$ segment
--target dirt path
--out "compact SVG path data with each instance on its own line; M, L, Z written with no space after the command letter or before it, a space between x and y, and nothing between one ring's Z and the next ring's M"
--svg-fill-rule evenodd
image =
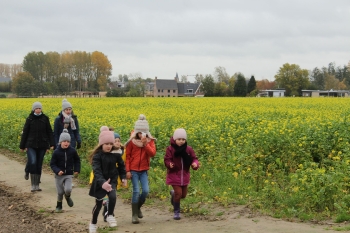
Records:
M131 224L131 205L123 203L122 199L118 198L115 212L118 225L116 232L145 233L175 232L190 233L194 232L207 233L216 232L239 233L309 233L338 232L331 229L332 225L322 225L306 223L296 223L260 216L251 218L242 211L245 207L235 207L225 211L225 215L222 220L215 221L199 220L193 217L184 217L179 221L172 220L172 214L169 210L170 205L163 208L146 206L143 212L145 217L141 219L140 224ZM33 195L36 201L34 207L38 210L43 210L60 223L69 222L74 224L74 229L79 229L83 232L88 232L88 224L91 218L91 212L94 205L94 199L88 195L88 188L73 187L72 198L75 206L70 209L64 201L63 206L64 213L58 214L54 213L56 202L56 191L54 181L54 176L51 174L43 174L42 179L41 187L44 191L31 194L30 189L30 182L24 179L23 164L14 160L10 160L7 156L0 154L0 182L14 188L17 194L23 193L23 196ZM98 222L100 228L107 226L100 215ZM1 229L6 229L3 225ZM0 232L7 232L1 230L0 228Z

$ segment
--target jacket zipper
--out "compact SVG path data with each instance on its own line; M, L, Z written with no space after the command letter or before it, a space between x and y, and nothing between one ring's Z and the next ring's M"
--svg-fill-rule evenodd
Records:
M65 175L66 173L66 168L67 158L66 149L65 151Z
M181 172L181 186L183 186L183 159L181 156L181 163L182 167Z
M140 155L139 166L138 171L140 171L141 163L142 152L143 148L141 148Z

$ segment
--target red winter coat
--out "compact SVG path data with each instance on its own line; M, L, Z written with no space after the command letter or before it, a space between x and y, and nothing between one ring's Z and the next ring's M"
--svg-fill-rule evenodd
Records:
M185 186L189 184L190 182L190 167L192 166L186 166L184 165L182 157L180 156L175 157L174 155L175 151L174 147L170 146L168 146L166 150L166 154L164 158L164 163L167 168L166 183L168 185L172 185ZM199 163L194 151L191 146L187 146L186 151L192 158L192 163L196 163L198 167L191 169L197 170L199 167ZM171 136L170 143L172 145L176 144L174 139ZM170 169L170 162L174 163L174 167Z
M125 165L126 169L126 172L135 171L144 171L149 170L150 164L150 158L155 156L156 152L156 149L155 144L153 139L152 139L143 147L139 147L136 145L131 141L126 145L126 161Z

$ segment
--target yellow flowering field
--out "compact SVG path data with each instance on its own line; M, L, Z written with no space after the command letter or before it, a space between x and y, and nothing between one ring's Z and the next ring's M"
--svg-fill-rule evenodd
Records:
M181 127L186 129L188 136L188 144L192 146L200 160L202 168L193 173L188 197L184 202L184 211L190 210L199 214L207 213L197 203L218 203L224 205L249 203L252 207L279 217L295 217L306 219L318 217L341 216L349 212L350 203L349 186L349 165L350 161L349 144L350 137L348 132L350 128L349 111L350 98L67 98L72 105L74 112L78 117L83 145L79 151L82 158L98 143L99 128L103 125L113 126L122 138L122 142L126 142L139 114L145 114L150 126L150 132L157 140L157 156L152 160L150 172L151 198L168 199L168 188L165 184L165 169L163 165L164 152L175 129ZM37 99L0 99L1 108L0 115L0 146L18 152L20 133L34 101L40 101L43 105L43 112L49 116L52 123L61 110L62 99L53 98ZM91 168L85 163L81 178L86 179Z

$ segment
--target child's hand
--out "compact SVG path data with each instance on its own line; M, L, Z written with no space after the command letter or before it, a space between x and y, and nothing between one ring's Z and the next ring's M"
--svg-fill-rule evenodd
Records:
M65 173L63 171L59 171L58 174L60 176L61 176Z
M174 167L174 163L170 162L169 164L170 168L173 168Z
M74 172L74 176L77 177L79 173L78 172Z
M127 172L126 174L126 178L129 179L131 179L132 175L131 176L131 172Z
M146 137L142 137L141 140L141 141L143 144L143 146L146 146L147 144L147 138Z
M126 179L122 179L122 183L124 184L122 184L125 188L127 185L127 180Z
M110 183L110 179L108 179L104 184L103 182L102 188L108 192L112 191L112 185L108 184Z
M197 164L194 162L193 161L192 166L193 168L197 168Z

